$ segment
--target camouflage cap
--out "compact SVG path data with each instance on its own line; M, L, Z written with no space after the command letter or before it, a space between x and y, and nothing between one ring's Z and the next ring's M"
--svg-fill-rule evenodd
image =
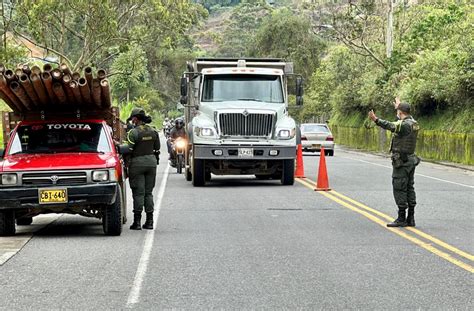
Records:
M409 103L403 102L404 103L400 103L397 109L398 110L399 110L405 113L410 113L411 111L411 107Z

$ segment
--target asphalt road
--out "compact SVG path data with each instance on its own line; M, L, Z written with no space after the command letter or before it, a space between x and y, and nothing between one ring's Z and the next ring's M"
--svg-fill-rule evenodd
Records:
M14 239L27 241L23 248L0 267L0 310L98 309L327 309L402 309L473 310L474 254L474 172L423 163L417 168L416 185L419 204L416 211L417 229L388 229L383 225L397 213L392 199L389 160L382 157L337 150L334 157L326 157L332 193L313 192L319 156L310 154L304 156L307 179L296 182L294 186L282 186L276 181L258 181L250 177L215 177L206 188L194 188L172 169L160 164L157 178L156 199L159 210L157 228L153 231L130 231L127 224L121 237L104 237L100 221L76 216L64 215L58 218L38 218L30 227L22 227L17 238L0 238L0 245L22 244Z

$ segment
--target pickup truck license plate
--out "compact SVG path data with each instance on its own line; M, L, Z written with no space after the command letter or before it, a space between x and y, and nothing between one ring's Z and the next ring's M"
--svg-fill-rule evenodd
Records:
M239 148L238 151L238 155L239 157L243 157L247 158L255 156L254 155L253 148Z
M68 198L67 189L39 189L39 203L42 204L60 203L64 203L68 202Z

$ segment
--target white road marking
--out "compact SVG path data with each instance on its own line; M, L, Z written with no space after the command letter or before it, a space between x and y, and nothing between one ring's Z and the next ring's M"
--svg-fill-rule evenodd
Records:
M16 251L11 251L3 253L0 257L0 266L4 264L6 262L12 257L16 254Z
M55 221L61 217L61 215L39 215L41 216L34 217L34 221L32 225L26 226L17 226L17 231L15 236L7 237L0 237L0 266L4 265L4 264L14 256L31 240L34 235L34 233L44 228Z
M459 183L443 179L430 176L422 174L416 173L415 174L415 175L439 181L452 184L469 188L474 189L474 186L461 183ZM380 164L367 161L353 158L349 157L341 157L344 158L369 164L384 167L390 169L392 169L392 167L390 166Z
M129 294L127 301L127 307L130 308L139 301L141 289L147 269L150 258L151 252L153 247L153 243L155 235L155 230L147 230L145 234L145 238L143 250L140 259L135 276L132 287ZM167 165L161 182L160 187L155 203L154 223L156 228L160 212L162 201L164 194L168 178L170 166Z

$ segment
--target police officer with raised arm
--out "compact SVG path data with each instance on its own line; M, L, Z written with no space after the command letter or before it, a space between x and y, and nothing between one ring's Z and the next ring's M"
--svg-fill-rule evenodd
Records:
M155 185L156 173L156 168L158 164L160 145L159 135L156 129L147 124L151 122L151 117L146 115L145 110L138 108L134 108L128 120L132 122L135 127L128 132L128 144L131 150L131 157L128 170L129 174L129 181L133 197L133 204L134 220L130 228L132 230L141 230L141 216L144 207L146 214L146 220L143 226L144 229L153 229L153 215L154 209L153 190Z
M415 167L419 164L420 160L415 154L416 145L419 126L417 122L410 114L411 108L408 103L401 103L397 96L395 103L395 107L397 111L398 122L391 122L380 119L376 116L372 109L369 113L369 118L382 128L391 131L393 134L391 142L392 165L393 169L392 176L392 182L394 198L398 208L398 218L391 223L386 224L389 227L396 227L415 226L414 210L416 203L416 195L414 187L414 181ZM408 215L405 213L408 208Z

